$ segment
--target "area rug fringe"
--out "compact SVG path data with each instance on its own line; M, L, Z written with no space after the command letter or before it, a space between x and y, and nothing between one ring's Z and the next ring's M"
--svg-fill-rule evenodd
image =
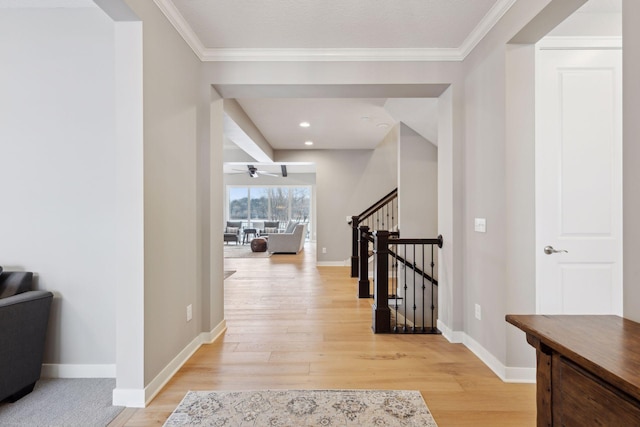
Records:
M164 427L183 426L293 426L297 427L314 426L377 426L438 427L419 391L401 390L257 390L253 391L189 391L165 423Z

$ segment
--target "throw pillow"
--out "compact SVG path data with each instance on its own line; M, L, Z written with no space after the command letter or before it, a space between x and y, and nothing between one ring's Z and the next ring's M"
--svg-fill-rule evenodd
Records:
M293 230L294 232L296 225L299 223L296 221L290 221L286 228L285 233L293 233Z
M31 290L32 285L33 273L31 272L3 272L0 278L0 299L12 296Z
M239 230L239 228L235 227L227 227L227 229L226 233L235 234L237 234Z
M277 233L278 229L274 227L265 227L265 233Z

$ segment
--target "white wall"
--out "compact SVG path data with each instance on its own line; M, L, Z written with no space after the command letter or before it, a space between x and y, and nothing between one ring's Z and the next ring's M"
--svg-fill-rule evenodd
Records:
M143 20L144 74L144 123L145 289L144 307L145 341L145 384L149 384L201 331L202 311L199 302L201 294L201 267L198 262L202 248L199 236L197 188L198 153L198 106L201 101L199 79L200 62L187 45L153 3L145 0L128 0L129 7ZM186 306L193 305L193 321L186 322Z
M536 285L535 256L535 109L535 49L533 44L525 45L508 45L506 53L506 128L505 132L506 144L505 149L506 221L505 225L506 239L506 290L505 313L535 313L535 289ZM535 352L526 342L521 331L508 325L507 332L506 365L510 367L533 367L535 362Z
M547 36L556 37L574 37L578 36L585 37L622 37L621 14L617 12L598 13L592 12L585 12L578 10L550 32Z
M453 133L453 88L449 87L438 99L438 139L439 143L438 160L438 234L443 236L443 246L438 254L438 327L449 340L453 340L452 332L462 330L462 321L458 320L462 298L461 261L454 250L460 251L461 246L461 240L456 223L460 218L455 216L462 210L454 208L454 181L452 171L457 163L454 156Z
M116 178L114 46L114 23L100 10L89 2L90 7L74 9L0 9L0 27L3 35L0 39L0 151L4 160L0 171L0 192L4 200L0 218L0 261L6 270L28 270L38 274L38 287L55 293L46 346L45 363L52 365L47 373L66 376L115 376L115 352L116 222Z
M110 1L108 11L115 24L115 78L116 141L117 231L116 263L117 281L115 288L116 298L116 389L113 393L113 403L117 405L144 406L144 397L140 390L144 388L144 228L143 113L143 81L142 24L128 7L121 1Z
M345 217L356 215L397 187L397 126L387 136L375 150L281 150L275 152L276 162L297 161L312 162L316 164L316 236L318 252L317 257L318 263L328 265L344 265L351 255L351 229ZM327 248L326 253L322 253L321 248Z
M224 130L223 119L224 101L216 91L209 85L201 81L207 107L202 113L202 125L199 134L199 140L202 148L201 153L207 161L200 170L199 177L202 184L202 203L206 203L201 212L202 224L201 234L203 238L203 253L201 258L203 265L202 290L202 299L203 323L202 330L204 338L209 341L213 340L217 333L224 331L226 324L224 318L224 288L223 237L223 228L219 226L223 221L224 192L223 175L222 171Z
M504 332L506 328L504 317L507 288L505 278L507 253L505 247L506 236L504 225L506 221L505 186L505 76L504 47L499 45L485 50L479 55L465 61L466 70L464 91L465 109L465 133L464 230L466 238L464 247L465 275L464 315L466 333L495 356L504 361L506 354ZM474 218L485 218L487 231L482 234L474 231ZM483 320L476 319L474 315L475 304L480 304Z
M438 148L432 144L406 125L401 122L398 149L398 223L402 238L435 238L438 234Z
M640 193L636 185L640 180L640 168L638 164L640 157L640 145L637 140L640 133L640 121L638 117L640 110L640 85L637 77L640 72L640 28L637 24L637 18L640 14L640 3L635 0L623 0L623 95L623 225L624 235L623 250L624 316L640 323L640 262L640 225L638 221L640 214Z
M501 377L509 379L531 379L532 370L512 370L508 364L512 361L520 367L533 368L532 349L526 345L523 334L510 330L504 319L507 313L527 311L527 300L534 291L535 281L531 279L532 250L534 243L531 232L535 225L531 201L533 188L531 184L533 170L527 162L532 162L534 158L521 159L531 147L532 129L524 116L522 132L514 141L512 128L508 120L512 119L513 91L520 90L519 84L527 85L527 74L516 75L520 70L507 63L507 43L550 2L532 1L516 3L464 61L464 179L463 244L464 280L462 313L465 343L482 358ZM486 218L486 234L474 231L474 218ZM481 321L475 317L475 304L481 306ZM516 248L521 251L515 254L507 252ZM523 169L513 170L518 165L525 165Z

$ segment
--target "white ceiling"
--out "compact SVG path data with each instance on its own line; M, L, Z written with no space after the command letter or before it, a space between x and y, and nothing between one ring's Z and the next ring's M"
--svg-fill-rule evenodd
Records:
M488 13L497 0L348 0L301 1L297 0L257 0L249 1L227 0L172 0L173 4L188 23L205 48L248 49L315 48L458 48Z
M260 99L238 99L239 103L274 149L305 149L304 141L311 141L315 144L310 148L335 149L373 149L381 141L396 122L384 108L385 99L375 98L305 98L262 98ZM311 125L307 128L298 126L302 122L307 122Z
M462 60L511 6L516 0L213 0L153 0L202 61L399 61ZM375 148L396 122L402 121L427 139L437 144L437 103L435 99L444 89L435 85L429 88L380 88L354 85L346 91L341 87L333 91L312 86L295 87L263 85L215 87L226 98L235 98L274 149L305 149L304 142L312 139L315 149ZM590 0L585 8L590 12L601 12L618 6L620 0ZM308 121L312 126L304 130L297 125L302 121Z
M413 55L419 60L458 60L466 55L516 0L333 0L311 1L289 0L154 0L202 60L277 60L281 59L346 60L356 58L404 60ZM265 138L274 149L374 149L397 122L402 121L436 144L437 128L435 100L418 99L439 96L445 87L418 88L412 87L377 88L353 85L350 89L340 88L335 91L310 87L252 87L248 88L216 87L225 98L235 98ZM229 126L227 137L232 140L239 134L237 126ZM305 129L298 125L305 120L312 125ZM304 146L304 141L313 141L313 147Z
M226 174L235 174L249 176L248 167L250 165L258 169L258 176L262 175L265 173L280 176L282 173L281 164L253 162L224 162L223 172ZM316 171L314 163L294 162L289 162L284 164L286 167L288 175L289 174L315 173Z

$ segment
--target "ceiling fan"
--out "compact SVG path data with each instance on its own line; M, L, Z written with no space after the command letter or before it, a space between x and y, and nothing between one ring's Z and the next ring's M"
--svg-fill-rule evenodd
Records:
M261 175L272 176L279 177L280 175L272 173L262 170L258 170L255 166L251 165L247 165L247 170L245 171L246 170L233 169L241 173L243 173L248 172L250 177L254 178L258 178Z

